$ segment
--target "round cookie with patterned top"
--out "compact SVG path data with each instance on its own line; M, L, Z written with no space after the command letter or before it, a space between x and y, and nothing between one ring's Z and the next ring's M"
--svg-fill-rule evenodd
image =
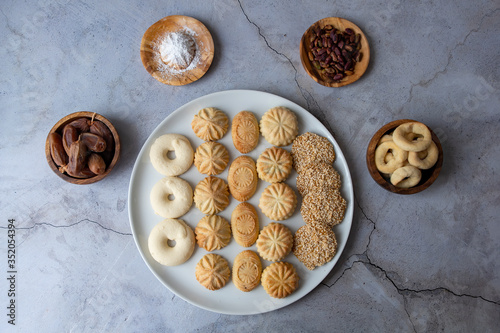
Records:
M194 191L194 201L196 206L202 213L211 215L216 214L225 209L229 204L229 193L228 186L223 179L213 176L208 176L197 184Z
M208 107L200 110L194 117L191 123L191 126L196 136L205 141L215 141L221 139L227 131L229 126L229 120L226 114L222 111L216 108L212 107Z
M222 217L217 215L207 215L202 218L197 225L195 229L196 240L198 245L208 251L218 250L228 245L230 241L231 237L231 229L228 221Z
M221 256L217 254L209 253L202 257L196 266L195 271L195 276L198 282L206 288L210 290L217 290L221 288L226 284L230 277L231 272L228 261Z
M290 153L286 150L282 148L276 147L268 148L261 153L257 160L257 171L259 178L265 181L272 183L281 182L287 179L290 174L292 170L293 159Z
M293 265L287 262L278 262L272 264L264 269L261 280L264 289L271 297L278 298L283 298L288 296L296 290L299 284L299 277Z
M226 148L222 144L215 142L209 141L211 142L206 142L198 146L194 155L194 163L199 172L203 174L210 175L217 175L223 172L227 166L229 159L229 154Z
M293 245L293 234L284 224L272 222L262 229L257 240L257 249L260 256L264 259L270 261L277 261L281 260L290 253Z
M292 216L297 204L297 198L295 193L291 187L284 183L275 183L268 186L263 192L260 198L259 207L263 213L265 215L269 218L276 221L284 220Z
M291 144L298 134L298 121L295 113L286 107L278 106L270 109L263 115L260 121L260 129L262 134L266 140L273 145L278 146L285 146Z

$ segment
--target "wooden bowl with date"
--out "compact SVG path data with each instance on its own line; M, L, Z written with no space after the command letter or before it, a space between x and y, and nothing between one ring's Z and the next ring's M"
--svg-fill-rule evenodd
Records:
M48 134L45 147L46 158L51 169L62 179L70 183L83 185L94 183L103 179L109 174L116 164L120 155L120 138L115 128L110 121L101 115L94 112L80 111L65 116L54 125ZM87 124L76 129L72 128L73 134L73 139L82 140L82 133L89 141L97 138L98 142L92 142L97 148L97 152L85 147L85 151L81 155L84 159L85 168L77 174L69 175L73 172L69 168L70 160L68 153L64 147L63 141L64 129L68 124L74 124L75 120L82 124ZM100 163L91 163L100 167L89 168L91 155L99 155L97 156L92 156L92 162L98 161ZM65 144L71 140L67 139ZM92 172L91 169L99 173Z
M386 190L398 194L413 194L418 193L428 188L437 178L441 170L443 162L443 150L439 139L432 129L427 126L430 130L433 142L435 143L438 149L438 159L434 166L427 170L421 170L422 178L418 184L409 188L402 188L394 186L387 177L378 170L375 161L375 151L381 138L386 134L391 134L399 125L410 122L416 122L415 120L405 119L401 119L389 123L385 125L377 131L369 142L366 154L366 162L370 174L377 184Z
M300 43L300 56L302 64L307 73L317 82L322 85L329 87L341 87L352 83L358 80L365 72L368 66L370 58L370 50L367 38L361 29L353 23L345 19L337 17L329 17L320 20L311 25L302 36ZM354 41L348 40L345 37L353 35L355 39ZM351 66L347 63L352 60ZM335 77L342 74L341 78ZM336 29L332 33L331 28ZM340 35L335 37L335 34Z

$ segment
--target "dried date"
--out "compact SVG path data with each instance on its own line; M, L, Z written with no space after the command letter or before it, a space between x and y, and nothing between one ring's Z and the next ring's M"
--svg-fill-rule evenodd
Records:
M57 133L50 133L49 136L49 146L51 155L53 160L56 165L60 167L65 166L68 162L68 156L64 148L61 135Z
M73 126L69 124L63 127L62 141L65 152L69 155L69 153L70 147L72 143L78 140L78 133L77 129Z
M84 133L82 133L79 138L79 140L85 144L88 149L89 150L93 152L101 152L105 151L106 147L106 142L102 137L92 133L88 132Z
M107 126L102 122L98 120L96 120L91 124L90 128L90 132L99 136L103 138L106 142L106 150L104 151L113 152L114 150L114 140L113 135Z
M86 144L80 140L76 140L78 141L73 142L70 147L69 160L67 165L64 169L70 176L78 178L88 178L83 171L87 164L88 150Z
M87 132L88 132L92 121L86 118L79 118L75 120L74 120L70 123L68 125L72 126L77 129L80 133Z
M101 156L95 153L91 153L89 157L88 164L89 169L95 174L102 174L105 172L106 168L106 164Z

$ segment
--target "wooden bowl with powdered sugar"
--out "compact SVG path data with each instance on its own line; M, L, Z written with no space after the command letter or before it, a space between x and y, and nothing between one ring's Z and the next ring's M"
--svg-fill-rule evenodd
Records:
M149 27L143 36L140 49L141 59L145 68L156 80L169 85L185 85L193 82L201 78L208 70L212 62L214 54L214 45L212 37L210 33L203 23L191 17L178 15L174 15L165 17Z

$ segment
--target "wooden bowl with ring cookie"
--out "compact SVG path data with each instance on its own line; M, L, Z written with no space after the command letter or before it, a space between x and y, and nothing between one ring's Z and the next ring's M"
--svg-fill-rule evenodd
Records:
M80 111L68 115L59 120L52 128L47 136L45 148L46 158L51 169L61 178L70 183L83 185L94 183L103 179L109 174L116 164L120 155L120 138L115 128L108 119L94 112Z
M162 19L150 26L144 34L141 42L140 51L141 59L145 68L155 79L165 84L179 86L188 84L198 80L206 73L211 65L214 55L214 43L211 35L208 29L199 21L191 17L178 15L172 15Z
M322 85L329 87L341 87L352 83L358 80L365 72L368 66L370 58L370 50L367 38L361 29L353 23L345 19L337 17L329 17L320 20L311 25L303 35L300 44L300 56L302 64L307 73L317 82Z
M441 171L443 160L443 152L441 144L437 136L429 127L418 121L407 119L403 119L388 123L378 130L369 142L366 154L366 160L368 169L375 182L388 191L399 194L414 194L422 191L429 187L436 179Z

